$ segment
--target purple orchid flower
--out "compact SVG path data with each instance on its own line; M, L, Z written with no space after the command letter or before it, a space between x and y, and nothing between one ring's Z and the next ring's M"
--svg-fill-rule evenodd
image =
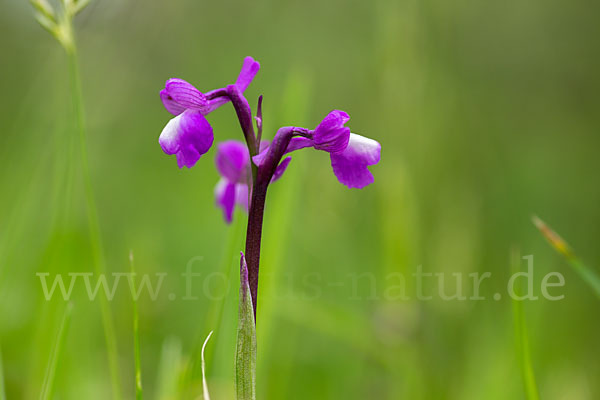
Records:
M289 153L293 151L308 147L312 147L329 153L334 174L340 182L350 188L362 188L374 182L373 176L369 170L368 166L377 164L380 160L381 145L374 140L352 133L345 125L349 118L347 113L337 110L332 110L313 131L295 127L282 128L277 135L300 135L290 139L284 153ZM255 164L259 166L263 163L270 149L265 149L252 158Z
M229 224L232 220L233 216L233 212L236 205L248 213L249 197L250 194L248 189L252 179L251 174L250 155L247 147L244 143L234 140L230 140L218 144L215 160L216 167L221 177L214 190L215 195L216 205L222 208L225 221ZM278 166L270 182L273 182L277 180L282 176L292 158L287 156ZM262 141L260 146L262 150L269 147L268 141Z
M200 157L209 150L213 142L213 131L211 126L205 118L206 115L230 101L226 89L217 89L204 94L189 83L181 79L169 79L160 93L160 97L167 111L175 116L167 124L160 135L159 142L164 152L169 155L175 154L180 169L184 166L189 168L193 167ZM246 57L237 79L232 89L239 93L243 93L258 72L260 65L251 57Z
M221 178L215 188L216 205L223 210L225 222L231 222L236 205L248 212L245 253L248 267L248 280L255 317L257 302L259 266L263 219L268 186L282 176L292 158L285 154L304 148L309 147L329 153L334 174L341 183L351 188L362 188L375 181L368 167L380 162L381 145L377 141L352 133L346 124L349 120L348 114L338 110L331 111L314 130L298 127L284 127L279 129L270 144L261 140L263 128L262 97L259 97L257 115L253 118L251 108L243 93L259 70L259 63L247 56L235 84L203 94L187 82L179 79L170 79L160 94L165 108L175 116L165 127L158 141L166 154L176 154L179 167L192 167L202 155L206 153L213 143L212 128L205 118L207 114L231 100L246 142L227 141L218 145L215 163ZM257 134L252 122L256 120Z

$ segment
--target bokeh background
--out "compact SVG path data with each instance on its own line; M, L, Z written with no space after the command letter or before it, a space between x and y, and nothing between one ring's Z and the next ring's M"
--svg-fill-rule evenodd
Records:
M167 77L182 77L205 91L233 82L246 55L253 55L263 68L246 93L252 106L264 94L265 138L282 125L315 126L333 107L349 112L352 131L377 139L383 146L381 163L372 168L376 183L363 190L349 190L335 180L326 154L310 151L296 153L285 177L270 188L265 219L258 327L258 394L261 399L525 399L516 351L510 298L492 301L491 294L506 291L511 246L534 256L536 295L544 274L557 270L565 275L564 300L524 303L536 379L543 399L597 399L600 395L598 298L545 242L529 221L534 212L554 226L592 267L600 264L599 108L600 77L599 3L587 0L475 1L414 0L342 1L149 1L96 0L75 19L88 131L89 156L108 272L129 272L128 253L133 251L137 273L168 273L156 302L143 295L139 302L142 373L145 397L160 399L194 398L199 392L197 368L183 378L184 366L198 359L198 345L211 330L216 330L208 346L208 377L213 399L233 398L233 366L237 312L238 253L243 247L245 214L238 211L229 227L214 204L214 147L192 170L179 170L174 159L163 154L156 139L170 117L157 97ZM8 0L0 12L0 129L0 341L7 399L37 399L65 303L61 298L46 302L36 273L92 272L92 266L83 188L76 163L76 185L68 191L64 183L75 135L65 51L35 21L27 1ZM90 302L80 285L74 291L72 320L57 370L56 399L110 399L110 382L98 300ZM411 275L420 264L426 272L493 273L481 289L486 301L417 301ZM132 302L124 285L112 302L124 396L134 398ZM242 137L229 105L209 115L217 140ZM387 291L391 272L405 273L408 300L394 300ZM184 301L185 283L181 277L189 261L202 276L193 281L197 301ZM228 283L207 277L228 273Z

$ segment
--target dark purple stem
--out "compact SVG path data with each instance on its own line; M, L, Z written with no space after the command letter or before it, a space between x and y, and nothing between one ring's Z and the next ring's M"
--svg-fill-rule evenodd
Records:
M289 127L285 127L279 129L273 140L265 157L258 169L256 177L253 186L248 219L245 254L248 267L248 277L254 312L256 321L260 256L260 252L264 211L268 186L278 165L286 151L289 143L294 134L300 133L301 128Z
M252 189L249 211L246 240L245 255L248 271L248 279L256 324L261 239L264 211L268 186L278 165L286 151L291 139L295 135L311 137L311 132L305 128L289 127L279 128L270 146L267 153L259 167L252 163L253 176ZM234 107L247 143L250 155L254 156L258 153L260 137L256 138L253 127L251 110L247 101L236 85L230 85L225 89L220 89L210 92L206 95L209 100L219 97L228 97ZM262 95L258 102L257 124L258 132L262 134Z
M251 157L258 153L258 147L254 131L252 115L250 107L246 99L236 85L230 85L226 88L228 96L234 107L248 146Z

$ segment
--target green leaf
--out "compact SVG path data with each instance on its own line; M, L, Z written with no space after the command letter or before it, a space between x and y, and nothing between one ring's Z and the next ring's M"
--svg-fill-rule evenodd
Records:
M557 252L562 255L571 266L591 288L600 299L600 276L596 271L585 264L577 257L569 245L553 230L539 218L533 215L532 220L534 224L546 239Z
M210 396L209 394L208 387L206 379L206 371L204 353L205 355L205 348L213 332L212 330L208 335L202 347L201 354L202 377L203 389L203 396L204 400L210 400Z
M240 263L240 290L238 320L237 347L235 367L236 371L236 386L237 400L255 400L256 396L256 333L255 328L254 313L248 280L248 272L245 258L242 252Z

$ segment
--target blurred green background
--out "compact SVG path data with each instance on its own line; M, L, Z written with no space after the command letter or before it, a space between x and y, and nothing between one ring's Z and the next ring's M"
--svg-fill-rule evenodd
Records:
M550 248L529 221L534 212L555 227L593 267L600 262L599 109L600 76L599 3L587 0L475 1L414 0L346 1L140 1L96 0L75 20L87 121L89 155L108 272L129 272L128 253L133 250L137 273L168 273L156 302L143 295L139 302L142 373L145 398L194 398L200 393L197 369L182 378L184 366L198 357L197 348L209 331L216 330L208 346L208 381L214 399L233 398L233 365L237 311L238 256L243 247L245 214L236 211L234 225L226 226L212 196L218 176L213 164L214 148L191 170L179 170L174 159L163 154L156 140L169 118L157 95L168 77L182 77L205 91L234 82L244 56L251 55L261 63L261 70L245 94L253 107L259 94L264 95L265 137L270 138L280 125L314 126L334 107L349 112L351 129L382 143L382 162L372 168L376 183L363 190L349 190L335 180L326 153L297 152L284 178L270 188L265 219L258 322L258 394L261 399L525 399L515 348L510 299L492 300L491 294L506 291L511 245L534 257L536 294L544 274L557 270L565 275L564 300L525 302L534 371L542 399L597 399L600 395L598 298ZM81 176L71 192L64 189L64 173L75 136L65 52L36 22L27 1L8 0L0 13L1 84L0 111L0 344L8 399L37 399L65 303L62 299L45 300L36 273L92 272L92 267ZM57 369L56 399L110 399L110 382L98 300L90 303L80 285L74 291L72 321ZM420 264L426 272L464 273L491 271L493 277L482 286L483 301L416 301L411 275ZM110 304L114 316L123 389L127 399L134 397L132 302L124 284ZM217 141L242 137L231 107L226 105L209 116ZM410 300L397 301L385 296L391 272L405 273ZM181 275L189 261L202 277L194 280L195 301L182 300L186 287ZM213 276L219 271L231 275L227 285Z

